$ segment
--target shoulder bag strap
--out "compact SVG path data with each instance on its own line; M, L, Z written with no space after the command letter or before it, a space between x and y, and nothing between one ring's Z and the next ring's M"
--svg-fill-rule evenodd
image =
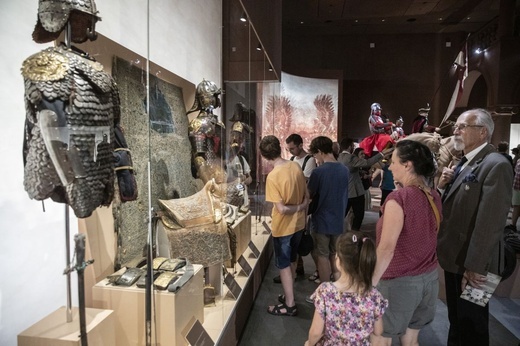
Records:
M311 157L312 156L308 154L305 158L302 166L302 171L304 171L307 163L308 161Z
M436 220L437 224L437 233L439 232L440 226L440 214L438 209L433 199L432 195L421 187L419 187L420 190L424 192L427 197L430 204L432 208L435 215Z

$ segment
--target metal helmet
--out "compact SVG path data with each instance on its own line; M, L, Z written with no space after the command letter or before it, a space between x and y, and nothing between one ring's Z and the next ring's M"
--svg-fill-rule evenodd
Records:
M232 131L236 131L237 132L242 133L244 129L244 124L242 122L238 121L232 125Z
M246 108L244 104L241 102L239 102L235 104L234 108L234 112L232 116L232 117L228 120L233 122L240 121L241 121L243 117L243 114Z
M203 79L203 81L199 83L196 89L196 94L194 104L188 112L188 114L195 111L200 110L214 109L221 106L219 96L223 92L214 82Z
M427 106L423 108L421 108L418 110L418 114L424 116L428 116L430 109L430 107L428 103L427 102Z
M33 40L38 43L45 43L57 39L69 20L71 25L71 41L77 43L82 43L89 39L94 41L96 37L95 30L95 22L102 20L98 15L97 7L94 0L39 0L38 15L37 23L33 32Z
M382 109L379 103L373 103L371 106L371 115L378 114L376 115L380 115Z

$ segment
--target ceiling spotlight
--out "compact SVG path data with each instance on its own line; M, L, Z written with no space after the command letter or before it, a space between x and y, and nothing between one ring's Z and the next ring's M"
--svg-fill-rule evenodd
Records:
M476 48L474 52L478 55L482 53L482 50L480 48Z
M245 12L244 11L240 18L240 21L245 22L247 21L247 16Z
M256 49L257 51L261 51L262 49L262 45L259 43Z
M268 70L269 71L273 71L273 69L271 65L269 65Z

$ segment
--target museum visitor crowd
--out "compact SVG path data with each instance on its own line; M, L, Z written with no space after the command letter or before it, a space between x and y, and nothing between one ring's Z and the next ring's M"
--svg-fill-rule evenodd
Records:
M372 135L361 142L359 150L355 150L355 141L347 137L336 143L326 136L314 137L305 151L301 135L293 134L286 139L285 147L292 155L289 160L282 158L282 146L277 137L270 135L263 137L259 145L261 156L272 163L274 169L267 175L265 190L266 201L273 204L271 225L276 265L281 276L273 278L284 288L276 304L268 307L268 314L293 316L298 313L293 287L297 267L303 273L298 252L299 244L307 241L304 229L310 230L313 242L312 258L317 270L309 279L319 284L313 294L305 299L316 308L305 345L391 345L393 338L398 338L402 345L418 345L419 331L433 321L439 289L438 264L443 269L449 322L447 345L489 345L489 305L484 303L477 292L486 288L493 279L493 274L501 275L500 247L509 209L513 204L513 224L507 226L516 232L516 222L520 214L520 171L517 148L513 161L501 142L500 154L490 142L495 127L490 113L482 109L473 109L460 114L453 126L453 148L462 153L458 163L443 167L438 166L435 155L426 144L395 131L396 125L402 126L402 119L395 125L381 118L381 106L375 102L369 120ZM370 166L379 168L382 176L380 185L383 195L375 233L361 229L371 180ZM427 131L420 111L422 125L413 126Z

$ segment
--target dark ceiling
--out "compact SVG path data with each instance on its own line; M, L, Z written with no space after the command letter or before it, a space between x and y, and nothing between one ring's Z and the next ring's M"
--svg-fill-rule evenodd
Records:
M284 30L320 30L320 33L343 34L382 34L427 33L472 32L476 31L494 18L498 16L500 0L283 0L283 24Z
M269 16L278 18L273 8L264 9L280 2L282 32L291 33L293 38L299 34L336 35L422 34L463 32L474 33L499 16L500 1L514 1L518 9L520 5L520 0L261 0L266 2L259 3L260 0L230 0L224 2L224 52L227 63L225 69L225 81L238 81L279 80L279 64L274 63L271 55L256 49L266 44L266 52L270 43L258 38L257 32L262 25L267 26L272 25L265 17L255 22L254 12L260 8L266 10ZM249 21L243 22L239 19L246 14L253 15L253 25L249 26ZM277 67L271 72L271 66Z

